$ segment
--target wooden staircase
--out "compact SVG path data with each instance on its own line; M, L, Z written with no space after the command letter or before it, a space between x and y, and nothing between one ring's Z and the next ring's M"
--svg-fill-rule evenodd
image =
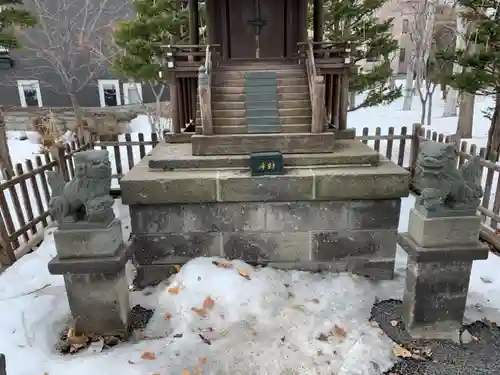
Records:
M212 82L211 93L213 128L214 134L278 133L307 133L311 131L311 104L307 77L304 68L296 64L284 62L253 62L219 66L212 73ZM201 135L201 123L199 105L198 101L196 117L197 133Z

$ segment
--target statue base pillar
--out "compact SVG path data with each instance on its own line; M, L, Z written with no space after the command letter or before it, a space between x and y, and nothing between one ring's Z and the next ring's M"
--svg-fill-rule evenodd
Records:
M456 337L458 330L462 327L472 265L473 260L488 259L489 248L478 240L481 220L477 215L461 217L457 216L443 217L427 217L417 210L413 208L410 213L409 228L407 233L401 233L398 237L398 244L408 253L408 262L406 276L406 285L404 293L402 318L406 326L407 331L415 338L433 339L438 338L444 339Z
M58 229L54 234L58 256L48 263L49 273L64 275L65 284L71 312L75 323L75 329L78 333L87 335L128 337L129 333L130 311L130 296L129 287L125 273L125 266L131 255L131 248L124 245L120 220L115 219L108 226L98 229Z

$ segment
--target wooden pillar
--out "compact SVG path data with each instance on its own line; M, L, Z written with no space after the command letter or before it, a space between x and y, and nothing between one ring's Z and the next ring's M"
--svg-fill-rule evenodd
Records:
M323 40L324 24L324 0L313 0L313 41L318 42Z
M172 76L169 81L170 97L171 112L172 124L172 132L176 134L180 133L181 125L180 125L179 106L178 89L177 90L178 81L176 77Z
M348 104L349 86L348 82L349 72L348 68L344 69L340 78L341 86L341 91L340 89L341 95L339 115L339 121L338 130L345 130L347 127L347 120Z
M298 6L298 20L299 18L298 27L299 33L298 37L300 42L307 42L308 38L308 29L309 25L308 24L309 20L308 15L308 7L309 1L307 0L297 0L299 1Z
M195 45L199 45L200 40L199 29L199 13L198 0L188 0L189 27L189 36L190 44Z
M6 124L4 119L3 114L0 109L0 176L7 180L7 176L13 176L13 168L8 145L8 138L6 132Z
M206 8L206 18L207 40L208 44L217 44L216 41L215 24L216 26L215 19L215 13L217 9L215 5L215 0L206 0L205 4Z

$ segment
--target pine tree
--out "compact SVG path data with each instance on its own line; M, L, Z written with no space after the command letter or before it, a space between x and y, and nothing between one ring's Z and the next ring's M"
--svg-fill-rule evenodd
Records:
M134 5L137 15L135 19L121 22L114 32L114 41L121 52L113 62L113 68L127 77L139 81L162 81L158 74L165 69L164 64L168 51L160 46L175 43L186 42L188 21L187 8L177 8L178 0L134 0Z
M368 71L358 71L352 72L349 78L349 89L351 93L365 94L364 100L350 110L390 103L401 96L401 87L394 87L391 82L393 77L393 72L390 65L390 59L398 47L398 43L392 36L391 30L393 18L382 21L378 20L376 16L379 9L385 4L387 0L367 0L363 1L343 0L325 0L324 5L324 27L326 40L336 41L349 40L356 48L352 62L357 63L368 58L372 60L377 59L372 69Z
M466 50L444 51L439 52L438 58L448 62L456 63L462 67L460 73L451 74L446 77L449 84L457 90L477 95L495 96L495 102L488 136L487 157L491 158L500 152L500 14L499 10L500 4L495 0L457 0L463 8L462 17L467 21L469 26L465 38L467 42Z
M22 8L23 2L22 0L0 0L0 46L7 49L13 49L20 48L21 44L16 36L15 32L17 28L33 27L37 23L36 18L32 13Z

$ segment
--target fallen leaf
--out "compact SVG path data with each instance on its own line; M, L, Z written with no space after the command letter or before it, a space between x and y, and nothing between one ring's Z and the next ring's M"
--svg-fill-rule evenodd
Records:
M408 358L412 357L412 353L408 350L397 344L394 344L393 347L393 352L395 356L403 358Z
M141 358L143 360L155 360L156 358L156 354L153 352L147 352L147 351L142 353Z
M347 334L346 333L345 329L335 324L332 330L331 329L331 333L338 337L345 338Z
M192 307L191 310L200 316L205 317L208 315L207 311L202 308L200 309L201 308Z
M225 269L229 269L233 268L233 264L231 263L218 263L217 262L216 267Z
M202 357L198 359L198 363L202 364L206 364L208 361L209 360L205 357Z
M179 265L174 265L174 267L177 273L180 272L181 266Z
M160 375L160 373L154 373L151 375Z
M181 374L182 375L190 375L189 371L185 369L182 369Z
M67 338L70 345L85 345L89 340L88 336L82 335L77 335L75 330L73 328L69 328L67 334Z
M180 287L171 287L167 289L168 293L173 294L178 294L180 291Z
M172 315L171 313L167 312L164 314L164 319L167 320L171 319Z
M128 363L130 364L134 364L136 363L130 360L128 360Z
M211 310L214 306L215 302L209 295L208 297L206 297L203 303L203 309L207 310Z
M315 298L314 297L311 301L314 303L319 304L320 303L319 299Z
M246 269L238 268L237 269L238 273L243 277L246 277L244 278L250 279L249 273Z
M391 326L394 327L398 326L399 322L397 320L393 320L391 321L390 322Z
M317 338L317 340L325 342L329 341L328 340L328 336L323 333L320 333Z

